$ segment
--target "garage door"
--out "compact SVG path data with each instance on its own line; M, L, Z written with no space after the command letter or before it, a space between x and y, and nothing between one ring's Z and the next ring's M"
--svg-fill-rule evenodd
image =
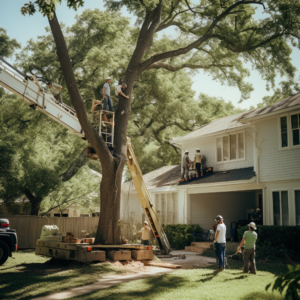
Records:
M191 222L194 224L198 224L204 229L211 229L214 223L215 217L219 214L223 216L225 224L227 228L227 237L230 238L230 222L235 221L241 220L246 218L246 213L247 209L251 209L255 208L255 192L229 192L227 193L195 194L191 195Z

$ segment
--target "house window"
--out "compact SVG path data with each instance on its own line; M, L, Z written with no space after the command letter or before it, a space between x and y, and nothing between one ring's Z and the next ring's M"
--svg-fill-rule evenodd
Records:
M274 225L279 225L288 226L289 224L289 220L288 201L288 192L286 191L275 191L277 192L273 192L273 205L274 221Z
M177 193L163 193L161 194L156 194L155 197L155 209L157 213L159 220L162 224L177 224L178 222L178 197Z
M291 119L292 135L292 141L294 146L296 145L300 145L300 114L294 114L296 115L291 115Z
M286 117L282 117L280 118L281 134L281 146L282 148L287 147L288 147L288 140L287 123L287 117L285 116Z
M295 200L296 216L296 225L300 225L300 190L296 190L298 191L295 191Z
M245 157L245 145L244 134L242 131L241 133L235 134L230 135L217 138L217 162L227 161L231 161L239 159L244 159Z

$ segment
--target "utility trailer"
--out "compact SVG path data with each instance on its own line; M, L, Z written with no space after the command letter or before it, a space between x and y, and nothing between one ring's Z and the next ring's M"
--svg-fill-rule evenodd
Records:
M52 95L43 89L34 75L25 75L0 57L0 85L7 89L25 101L33 108L39 110L67 128L81 138L85 140L85 136L74 109L63 103L58 103ZM155 210L145 183L138 163L133 150L130 139L127 139L127 164L130 172L142 206L150 222L150 225L159 246L162 254L169 254L172 250ZM109 147L113 147L114 123L114 112L113 115L113 121L106 125L111 127L111 131L109 135L101 129L102 113L100 111L100 116L96 118L98 124L92 124L99 129L99 133L104 139ZM91 146L87 146L86 155L92 159L98 159ZM43 245L36 245L40 247L50 247ZM118 245L121 250L124 245ZM52 248L58 250L61 248Z
M85 243L80 243L76 244L53 241L45 241L40 239L36 241L35 254L44 256L49 257L67 260L72 260L84 263L99 262L104 262L108 258L113 261L125 261L133 259L141 261L153 259L153 251L151 246L135 245L131 244L115 245L97 245Z

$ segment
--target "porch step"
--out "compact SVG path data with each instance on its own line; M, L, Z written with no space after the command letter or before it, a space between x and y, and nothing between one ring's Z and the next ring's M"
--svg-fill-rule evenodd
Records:
M206 249L213 249L213 243L209 242L193 242L192 241L191 246L196 247L198 247Z
M185 251L192 252L200 253L201 255L206 249L207 251L207 248L203 248L191 246L186 246L185 249Z

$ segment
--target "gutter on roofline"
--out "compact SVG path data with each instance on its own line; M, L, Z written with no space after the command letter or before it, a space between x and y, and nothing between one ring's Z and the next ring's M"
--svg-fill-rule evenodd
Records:
M250 122L262 119L268 117L270 117L275 116L279 114L283 114L290 111L300 109L300 105L297 105L283 109L268 113L251 117L243 119L241 119L242 115L238 120L239 122L245 124L246 122Z

